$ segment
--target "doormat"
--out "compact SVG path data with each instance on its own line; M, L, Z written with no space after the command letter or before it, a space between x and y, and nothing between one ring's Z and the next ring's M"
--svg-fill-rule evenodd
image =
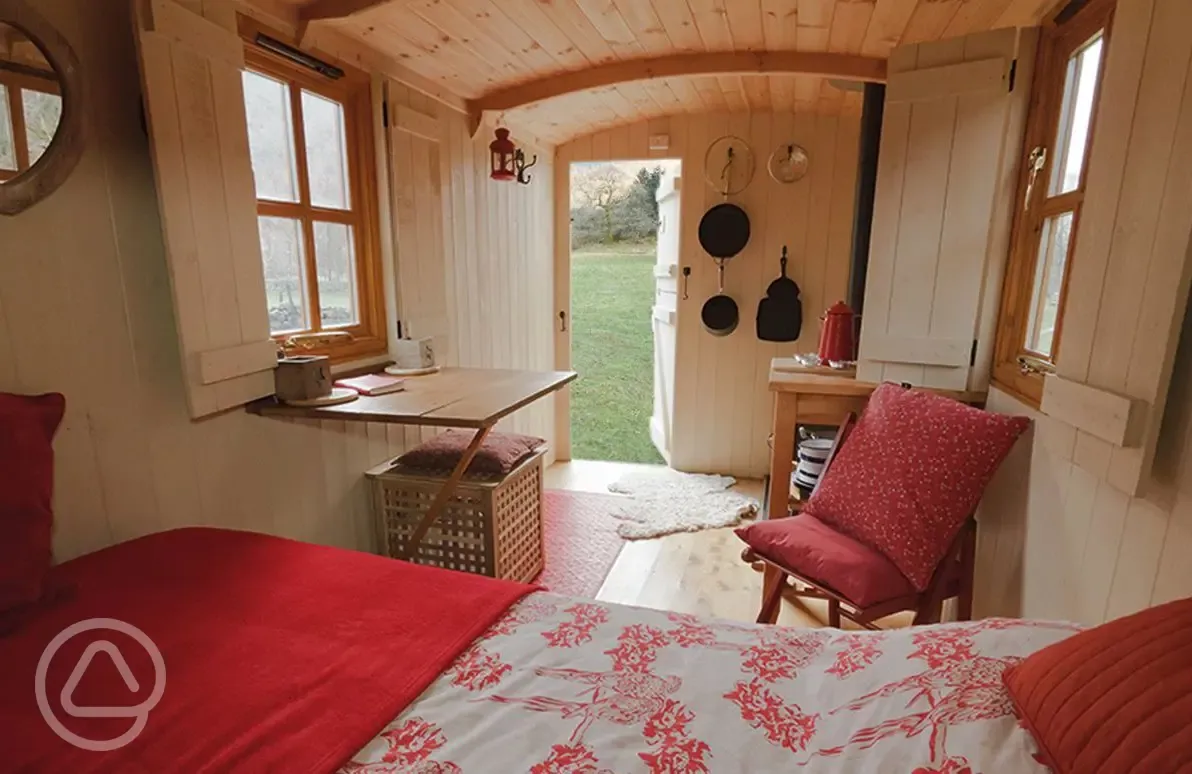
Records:
M621 537L630 540L651 538L681 532L689 532L733 526L758 514L760 506L755 499L730 490L737 480L724 476L687 474L661 467L655 470L629 472L608 487L611 491L631 496L620 504L616 517L621 522L616 530Z
M618 536L615 514L625 498L608 495L572 491L543 490L543 515L545 562L544 570L535 581L553 592L576 597L595 598L624 545L622 538Z

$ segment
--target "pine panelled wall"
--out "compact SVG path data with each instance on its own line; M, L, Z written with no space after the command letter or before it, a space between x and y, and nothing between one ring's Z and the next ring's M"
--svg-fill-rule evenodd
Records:
M1025 440L991 486L982 510L978 554L977 613L1072 619L1091 624L1192 594L1192 396L1192 346L1185 326L1192 220L1192 19L1183 0L1118 2L1088 170L1088 194L1078 231L1057 367L1062 377L1148 402L1150 444L1126 449L1026 407L995 387L988 403L993 410L1034 415L1038 419L1032 442Z
M483 126L475 139L469 137L463 115L399 83L388 83L390 111L391 177L396 246L398 314L405 336L436 336L436 350L442 362L461 366L552 370L554 357L552 330L554 262L554 195L553 148L537 148L512 135L529 157L539 156L528 186L491 181L488 145L493 133ZM554 439L554 398L548 397L511 416L500 428ZM404 129L407 125L425 133L437 125L437 142ZM414 120L419 116L431 118L431 124Z
M79 167L58 192L20 216L0 219L0 390L22 392L60 391L68 397L67 415L56 441L55 552L59 561L138 535L184 525L210 525L250 529L344 547L371 548L375 539L362 472L420 438L419 430L373 424L262 419L237 409L195 423L189 419L151 164L141 118L137 64L127 3L45 0L37 8L73 43L91 90L87 114L87 146ZM551 174L539 174L531 187L498 186L486 180L487 143L468 139L462 117L444 121L437 166L406 172L399 154L397 178L423 185L438 172L440 191L413 191L412 198L428 224L442 226L443 252L398 228L398 252L404 264L437 276L427 287L446 296L449 363L550 368L549 319L534 320L548 302L551 271ZM552 408L546 403L511 420L514 428L550 437ZM403 287L404 295L417 297L420 290Z
M681 159L680 292L683 267L690 267L689 298L678 303L672 466L680 470L759 478L767 471L772 399L767 387L770 359L817 348L821 314L829 305L844 298L848 281L860 126L858 117L756 112L683 115L634 124L581 137L557 148L556 189L566 185L571 162L675 158ZM745 251L725 264L725 291L738 302L741 323L731 335L719 338L704 332L699 312L705 300L717 292L716 264L698 245L698 225L704 212L724 199L705 182L704 159L710 143L729 133L746 139L755 153L758 171L743 194L731 198L749 214L753 233ZM800 341L781 345L757 340L754 316L769 283L778 276L782 245L790 250L789 274L801 287L804 318ZM766 160L779 143L800 143L810 155L810 172L801 181L786 185L774 181L766 172ZM556 206L557 303L564 309L569 295L568 198L560 194ZM650 151L650 135L669 134L669 150ZM560 368L567 364L568 334L557 333ZM566 400L559 400L560 428L566 427Z

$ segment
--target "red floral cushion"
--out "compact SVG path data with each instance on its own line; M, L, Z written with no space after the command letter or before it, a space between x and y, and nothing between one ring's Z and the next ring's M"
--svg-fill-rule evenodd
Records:
M854 430L803 510L887 556L919 592L925 590L937 565L944 558L959 529L978 504L985 487L1021 433L1029 427L1030 419L986 412L926 391L905 389L893 384L879 385Z
M23 396L0 393L0 613L37 602L42 594L45 576L51 565L53 466L52 441L65 411L65 401L62 395Z
M516 434L490 433L482 444L466 471L470 474L507 474L545 443L544 439ZM451 471L458 463L474 436L474 431L448 430L411 450L397 459L398 463L405 466L438 471Z
M913 593L912 587L898 569L882 554L831 528L806 513L801 513L793 517L758 522L736 530L736 534L758 554L781 565L805 578L837 591L857 606L866 607Z

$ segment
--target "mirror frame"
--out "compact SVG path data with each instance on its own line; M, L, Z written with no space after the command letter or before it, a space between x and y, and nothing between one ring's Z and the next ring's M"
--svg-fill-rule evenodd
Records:
M16 215L48 197L64 183L78 164L84 148L84 126L85 94L79 60L70 44L46 19L24 0L0 0L0 21L17 28L39 47L59 78L63 108L57 132L42 156L28 169L0 185L0 215Z

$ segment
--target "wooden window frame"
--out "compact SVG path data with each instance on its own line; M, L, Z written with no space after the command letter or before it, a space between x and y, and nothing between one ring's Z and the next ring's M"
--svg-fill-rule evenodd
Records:
M993 381L999 387L1037 409L1041 402L1045 375L1053 372L1062 345L1063 321L1070 277L1077 251L1081 212L1085 196L1092 148L1096 135L1101 95L1108 58L1116 0L1089 0L1067 20L1057 24L1071 3L1052 13L1042 32L1024 143L1024 158L1014 199L1015 213L1010 252L1002 294L994 356ZM1103 52L1091 109L1091 117L1080 181L1074 192L1047 196L1054 165L1061 158L1056 142L1069 60L1075 49L1103 28ZM1051 359L1042 358L1026 349L1025 341L1031 315L1041 230L1048 218L1071 211L1073 215L1068 251L1058 304ZM1029 154L1040 145L1049 152L1045 165L1037 174L1030 202L1026 203L1031 177Z
M26 130L21 90L25 89L46 94L61 95L61 84L51 77L40 77L33 74L0 68L0 84L7 89L7 103L0 106L0 110L7 111L11 121L17 164L17 171L0 168L0 182L5 182L18 176L30 168L28 141Z
M307 298L311 327L308 331L277 334L272 337L291 355L326 355L336 364L384 355L389 351L384 290L377 176L375 115L369 74L321 54L316 55L345 71L339 80L330 79L255 44L258 32L298 47L284 35L241 16L240 33L245 40L245 68L286 82L289 86L300 202L292 203L258 199L258 216L282 217L302 221L305 269L308 279ZM312 206L302 125L302 91L308 91L343 105L348 146L348 173L352 209L346 211ZM354 232L359 321L358 325L322 327L313 228L314 221L351 225Z

